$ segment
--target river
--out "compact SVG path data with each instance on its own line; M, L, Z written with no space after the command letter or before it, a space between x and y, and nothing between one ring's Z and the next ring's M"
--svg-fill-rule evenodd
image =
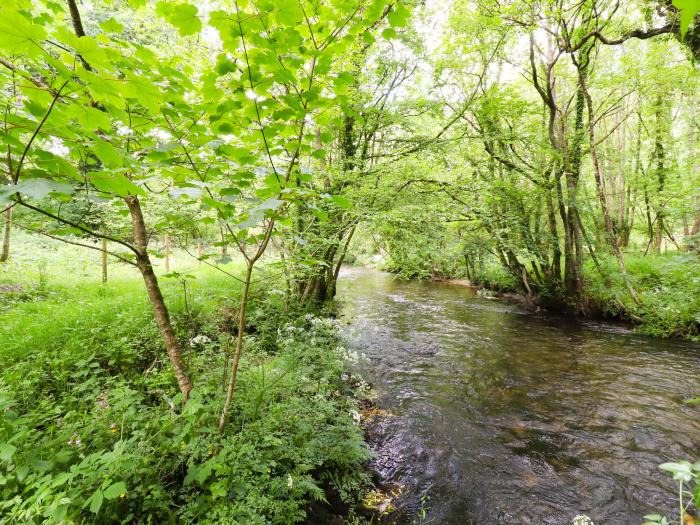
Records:
M372 463L385 485L401 487L394 523L413 523L421 507L428 512L423 523L448 524L570 525L575 514L588 514L597 525L641 525L643 515L660 510L673 519L677 514L675 482L657 467L666 460L700 459L700 408L682 402L700 395L700 345L642 337L622 327L529 313L512 304L478 297L471 288L447 283L403 282L384 272L350 267L343 269L338 291L351 348L366 356L355 366L376 391L378 406L392 415L375 418L370 427L370 443L376 455Z

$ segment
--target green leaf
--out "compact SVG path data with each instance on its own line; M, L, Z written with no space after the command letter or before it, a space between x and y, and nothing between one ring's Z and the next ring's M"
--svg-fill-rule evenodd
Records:
M403 4L397 3L394 7L388 14L388 18L389 22L392 27L405 27L410 17L410 12Z
M104 497L102 491L98 489L93 494L90 498L90 503L89 510L96 515L99 511L102 505Z
M369 31L366 31L362 33L362 38L365 43L369 45L373 44L375 40L373 33Z
M122 173L116 173L108 171L92 171L87 175L91 183L99 190L106 193L112 193L121 197L125 197L128 195L144 195L145 193L142 189L132 182Z
M119 497L127 492L127 488L125 483L120 481L113 484L106 489L105 489L103 494L105 499L110 500L115 499Z
M99 24L100 28L107 33L112 33L119 34L124 30L124 26L117 22L113 17Z
M103 171L99 172L90 172L88 175L90 182L99 190L106 193L112 193L121 197L125 197L129 195L145 195L144 190L135 184L122 173L116 173L108 171Z
M355 79L353 75L347 72L341 72L334 80L334 90L337 95L342 95L347 94L349 87L354 81Z
M16 447L7 443L2 443L0 446L0 460L9 462L16 451Z
M156 9L157 13L167 20L170 24L176 27L182 36L186 36L196 34L200 32L202 28L201 20L197 17L198 11L197 7L191 4L183 3L177 3L170 1L161 1L156 4Z
M398 36L395 30L391 27L387 28L382 31L382 37L387 40L389 40L397 37Z
M292 27L298 25L303 19L303 12L301 9L297 0L276 0L275 4L274 13L275 19L280 25Z
M700 1L696 0L673 0L673 5L680 10L680 29L681 37L684 39L688 29L695 17L700 11Z
M74 45L76 50L90 66L99 69L110 69L111 64L108 56L105 50L101 47L99 45L96 40L88 36L84 36L79 38Z
M213 469L213 464L206 462L200 465L192 465L188 470L188 472L184 482L185 485L189 484L196 480L199 485L204 483L211 473ZM220 259L216 261L220 263Z
M16 185L7 185L0 188L0 203L9 202L14 194L21 193L33 199L38 200L43 198L52 193L71 194L75 191L72 186L47 179L37 178L21 181Z
M123 159L119 150L106 141L100 139L96 139L94 147L94 152L97 156L107 168L119 168L123 167Z
M11 10L3 10L0 19L0 48L4 50L3 55L18 55L35 56L43 52L39 44L46 36L44 29L38 24L34 24L24 16L17 11Z
M74 116L82 127L89 130L101 129L104 131L109 131L113 125L108 113L99 110L91 106L79 107L75 106L71 108Z
M335 195L331 196L331 198L332 202L338 207L346 209L351 207L352 206L352 202L347 198L343 196L339 195Z
M372 23L381 17L386 5L386 0L373 0L365 9L364 17L367 22Z
M658 467L662 470L669 472L673 474L673 479L685 482L690 481L693 477L691 469L691 464L685 460L680 462L670 462L662 464Z

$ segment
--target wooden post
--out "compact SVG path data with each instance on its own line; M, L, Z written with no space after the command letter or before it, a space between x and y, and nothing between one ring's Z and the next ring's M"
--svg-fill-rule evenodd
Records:
M227 246L225 242L226 240L224 231L223 227L220 228L221 240L221 244L222 242L221 249L221 255L226 257L227 253Z
M165 271L169 273L170 267L170 238L168 234L167 235L166 233L164 242L165 244Z
M102 246L102 281L104 284L107 280L107 241L103 238L101 242Z
M13 207L11 206L6 209L5 214L5 225L3 242L2 247L2 251L0 254L0 262L4 262L8 260L10 253L10 245L12 222Z

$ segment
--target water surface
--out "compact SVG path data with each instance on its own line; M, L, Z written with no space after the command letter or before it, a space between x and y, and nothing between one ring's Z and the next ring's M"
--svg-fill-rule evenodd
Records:
M516 305L480 298L468 287L444 283L401 282L389 274L358 268L345 268L338 287L352 347L367 356L357 367L378 393L378 405L395 415L378 420L373 429L374 466L386 480L405 487L399 502L409 516L397 521L412 523L411 513L421 506L429 508L428 522L438 524L569 524L576 513L588 514L597 525L639 525L644 514L661 509L671 517L676 508L674 482L656 467L667 460L700 459L700 409L683 403L684 399L700 396L700 345L642 337L615 326L528 313Z

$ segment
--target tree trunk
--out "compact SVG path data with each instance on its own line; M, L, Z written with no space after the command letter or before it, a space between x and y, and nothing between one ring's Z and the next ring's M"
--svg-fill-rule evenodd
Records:
M636 304L640 304L639 298L627 274L623 258L618 244L611 217L603 184L601 170L596 148L595 129L595 117L593 101L591 96L587 89L585 76L582 72L578 64L576 62L579 75L579 84L585 98L588 110L588 127L591 157L596 181L596 190L600 203L603 216L605 229L610 246L617 261L622 276L630 295Z
M665 185L667 168L665 162L666 153L664 147L663 141L665 128L664 101L661 94L659 94L656 101L655 122L656 127L655 132L655 144L653 156L658 186L658 206L656 216L656 229L653 244L653 251L660 254L664 230L666 229L665 218L665 207L662 201L662 195Z
M108 275L107 272L107 243L106 239L102 239L101 242L102 252L101 250L102 268L102 283L107 282Z
M180 389L186 402L193 386L182 358L181 352L160 287L153 269L147 249L148 239L140 203L136 196L129 196L125 199L131 215L134 241L137 253L136 264L142 275L148 295L154 311L154 316L157 323Z
M547 209L548 225L551 237L552 255L552 261L550 279L555 283L559 283L561 279L561 252L555 212L551 194L552 190L550 185L547 191L546 197Z
M690 240L689 249L696 251L700 251L700 209L696 216L693 226L690 228L689 235Z
M13 207L9 207L5 212L5 225L3 241L2 250L0 254L0 262L4 262L8 260L10 253L11 229L12 225L12 221Z
M356 229L356 224L351 229L345 242L342 248L337 262L333 274L333 296L335 295L336 285L342 265L346 256L348 249Z
M240 302L239 313L239 320L235 351L229 379L226 397L218 425L219 432L223 432L226 423L227 417L232 401L237 379L237 373L242 352L245 326L247 305L254 262L248 261L243 291Z

